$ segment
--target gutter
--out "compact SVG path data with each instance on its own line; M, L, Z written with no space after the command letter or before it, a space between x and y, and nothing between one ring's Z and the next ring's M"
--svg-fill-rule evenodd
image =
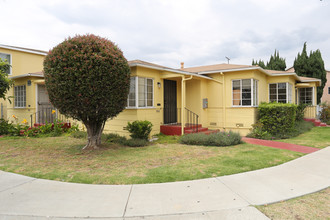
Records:
M181 74L183 75L194 76L206 79L212 79L211 77L200 75L196 73L194 73L178 70L173 69L169 68L161 67L157 67L145 64L135 63L128 65L131 67L142 67L152 69L158 70L171 72Z
M39 74L27 73L29 74L25 74L16 76L8 77L10 79L14 79L28 77L37 77L44 78L44 76Z

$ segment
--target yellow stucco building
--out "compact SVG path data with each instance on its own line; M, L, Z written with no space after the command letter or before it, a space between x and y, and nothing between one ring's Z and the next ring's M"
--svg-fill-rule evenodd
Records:
M104 129L105 133L118 133L122 135L127 135L127 131L123 129L128 123L137 120L149 120L153 125L152 135L162 131L166 133L168 127L178 127L178 124L199 124L199 130L213 129L238 131L243 135L247 134L256 120L256 109L259 103L263 102L306 103L311 106L306 112L306 118L316 118L316 87L320 85L320 80L311 78L299 77L293 72L265 70L258 66L225 64L220 64L187 68L181 63L181 69L175 69L139 60L129 61L131 72L130 92L128 96L126 109L115 118L108 121ZM15 97L12 103L2 101L2 115L5 119L15 114L20 120L24 118L34 123L43 120L35 116L35 113L51 107L44 84L42 70L43 59L47 52L22 48L0 45L0 58L7 58L12 66L9 77L14 80L15 84L8 95ZM179 134L184 133L185 129L179 126ZM48 115L43 112L42 116Z

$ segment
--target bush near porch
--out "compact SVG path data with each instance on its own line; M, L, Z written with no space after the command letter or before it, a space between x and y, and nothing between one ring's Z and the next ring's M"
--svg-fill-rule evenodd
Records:
M230 131L228 132L220 132L214 133L207 135L203 133L197 133L187 134L181 137L179 140L180 143L189 145L193 145L214 146L227 146L236 145L241 143L241 138L240 134L235 132Z

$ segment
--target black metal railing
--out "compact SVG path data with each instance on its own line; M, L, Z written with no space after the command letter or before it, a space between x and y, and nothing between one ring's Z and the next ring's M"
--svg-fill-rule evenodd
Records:
M186 113L185 111L186 115L186 119L187 118L186 122L186 126L184 127L188 127L187 128L193 131L193 133L198 133L198 125L199 127L198 122L199 116L197 114L186 108L185 107Z
M55 121L64 121L68 118L58 112L59 111L53 108L43 108L43 109L32 114L30 116L31 127L33 127L35 123L36 124L41 124L52 123Z

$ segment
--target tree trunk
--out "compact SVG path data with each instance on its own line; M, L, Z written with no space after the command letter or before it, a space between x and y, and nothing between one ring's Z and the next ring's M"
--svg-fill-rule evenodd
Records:
M98 149L101 144L101 135L103 131L105 122L99 123L91 122L93 123L84 123L87 129L87 134L88 138L87 143L83 149L84 150L93 150Z

